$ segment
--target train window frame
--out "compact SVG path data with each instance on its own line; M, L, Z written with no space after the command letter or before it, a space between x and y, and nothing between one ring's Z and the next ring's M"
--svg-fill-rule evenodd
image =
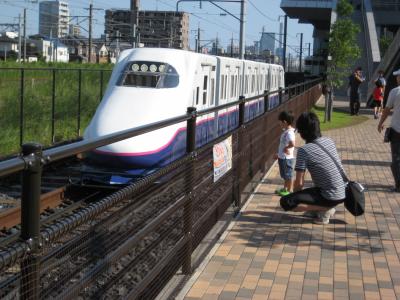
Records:
M126 87L149 88L157 89L176 88L179 84L180 80L179 75L175 68L171 65L167 63L151 61L132 61L127 63L125 67L121 73L117 83L118 86Z
M200 89L198 85L196 88L196 105L200 104L199 103L199 97Z

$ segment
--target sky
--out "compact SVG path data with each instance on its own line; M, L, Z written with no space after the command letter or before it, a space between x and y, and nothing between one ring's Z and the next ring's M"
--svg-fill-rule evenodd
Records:
M180 0L178 10L190 13L189 19L190 27L190 45L194 49L197 27L201 28L201 38L204 44L218 36L220 43L225 46L230 44L232 37L235 44L239 44L239 35L240 25L238 20L206 1L191 1ZM246 45L253 45L255 41L260 40L261 31L279 33L279 23L278 18L285 14L280 8L280 0L246 0L246 13L245 35ZM104 32L104 19L105 9L116 8L129 9L130 0L65 0L69 5L71 16L88 16L88 8L91 1L95 9L93 27L94 37L100 37ZM0 0L0 23L18 23L18 15L23 15L23 9L27 8L27 35L38 33L38 0ZM294 54L300 48L300 33L303 33L303 51L308 50L307 42L312 44L312 36L313 26L306 24L299 24L297 19L288 19L288 25L287 52ZM176 10L177 0L140 0L140 10L165 10L172 11ZM217 4L238 18L240 17L240 3L229 3L217 2ZM81 33L87 36L88 21L81 17Z

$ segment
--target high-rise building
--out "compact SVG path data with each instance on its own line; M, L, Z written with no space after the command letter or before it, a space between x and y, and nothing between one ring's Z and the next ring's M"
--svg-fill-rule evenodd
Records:
M268 50L272 53L275 53L275 33L269 32L264 32L263 30L259 45L260 53L264 52L264 51Z
M39 34L44 36L61 37L68 35L69 27L69 10L68 3L64 1L43 1L39 3Z
M189 50L189 15L185 12L163 11L138 11L138 41L146 47L158 47L182 49ZM118 39L123 42L134 42L134 37L132 27L132 14L131 10L121 10L112 9L106 10L105 19L105 33L111 41Z

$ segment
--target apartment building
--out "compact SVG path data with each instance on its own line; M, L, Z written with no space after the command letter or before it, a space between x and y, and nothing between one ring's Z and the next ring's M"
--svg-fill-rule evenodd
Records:
M189 49L189 14L184 12L162 11L138 11L138 40L146 47L160 47L164 48ZM106 11L105 18L105 33L110 40L119 40L123 42L132 42L133 38L132 24L131 19L132 15L130 10L111 9Z
M64 1L41 1L39 4L39 34L49 37L57 37L59 38L68 35L69 31L69 10L68 3Z

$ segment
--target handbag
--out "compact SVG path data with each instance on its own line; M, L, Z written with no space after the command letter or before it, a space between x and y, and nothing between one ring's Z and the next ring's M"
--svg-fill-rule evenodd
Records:
M343 179L346 184L346 188L345 193L346 195L344 203L345 208L354 216L359 216L364 214L365 210L365 194L364 196L365 189L362 184L358 183L359 182L349 180L344 171L339 165L332 155L319 143L315 141L313 143L319 146L332 160L335 164L339 171Z

